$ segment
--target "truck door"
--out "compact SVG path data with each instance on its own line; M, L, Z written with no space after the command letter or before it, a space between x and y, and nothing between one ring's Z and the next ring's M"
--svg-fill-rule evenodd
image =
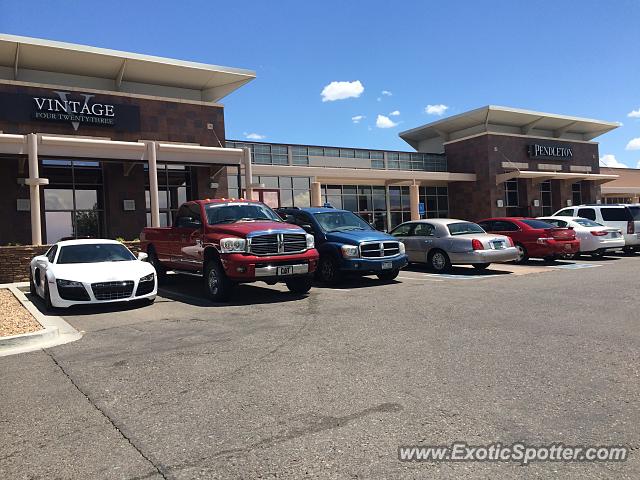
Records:
M173 230L175 240L174 241L171 254L171 262L175 268L183 270L197 270L201 269L202 259L200 258L201 250L201 237L203 226L199 205L194 203L189 203L182 206L179 210L175 220L175 224Z

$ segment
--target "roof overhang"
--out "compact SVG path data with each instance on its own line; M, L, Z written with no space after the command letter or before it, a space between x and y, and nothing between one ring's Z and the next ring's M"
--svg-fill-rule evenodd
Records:
M76 87L117 91L209 102L216 102L241 86L255 78L255 72L247 70L120 51L41 39L4 34L0 34L0 79L35 83L66 87Z
M552 180L564 180L576 182L581 181L592 181L598 183L603 183L615 180L620 177L617 175L580 173L552 172L519 170L515 170L496 175L496 185L512 179L532 179L541 181Z
M539 137L546 137L562 140L589 141L619 126L618 122L608 122L585 118L562 115L498 106L491 105L445 118L413 129L401 132L400 137L416 149L420 149L420 144L426 141L432 140L434 144L441 145L447 142L483 133L510 133L518 135L527 135Z

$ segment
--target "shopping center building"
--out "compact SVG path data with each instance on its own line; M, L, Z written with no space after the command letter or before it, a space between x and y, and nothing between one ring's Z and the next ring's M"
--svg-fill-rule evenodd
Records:
M251 71L9 35L0 35L0 212L9 228L0 230L0 244L50 243L68 235L136 239L144 225L169 226L179 203L191 198L256 198L272 206L318 206L326 204L358 212L382 230L413 218L449 216L473 220L492 215L542 215L571 204L601 201L606 184L620 180L620 171L600 171L598 145L593 139L617 127L616 123L494 106L483 107L400 133L408 152L316 145L249 142L226 139L222 98L256 78Z

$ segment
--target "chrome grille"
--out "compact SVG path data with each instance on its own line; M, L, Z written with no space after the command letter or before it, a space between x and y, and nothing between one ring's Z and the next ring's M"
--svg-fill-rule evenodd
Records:
M257 235L250 238L250 253L257 255L277 255L302 252L306 250L306 238L305 234L291 234L280 233L274 234Z
M378 242L364 243L360 245L361 256L364 258L380 258L398 255L400 252L399 242L391 241L387 242Z
M115 300L129 298L133 294L134 281L115 281L113 282L103 282L90 284L95 297L98 300Z

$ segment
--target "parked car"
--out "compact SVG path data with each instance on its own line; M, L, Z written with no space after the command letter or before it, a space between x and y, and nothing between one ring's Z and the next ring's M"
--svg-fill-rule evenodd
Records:
M600 258L608 251L622 249L625 245L625 241L621 231L617 228L607 227L588 219L577 217L551 216L553 217L538 217L538 219L551 224L557 227L563 227L572 228L576 233L576 237L580 242L580 250L577 254L588 254L595 258Z
M501 217L481 220L477 223L489 233L506 235L511 238L518 252L517 263L523 263L529 258L542 258L548 261L561 257L572 256L580 251L580 242L576 238L575 231L567 228L559 228L535 218L515 217Z
M403 244L391 235L376 230L361 218L349 211L330 208L282 208L277 211L287 222L297 225L314 236L316 247L320 255L317 277L328 285L338 283L346 274L363 275L377 275L379 279L388 281L397 277L400 270L408 263Z
M618 229L622 231L625 241L624 251L628 253L640 251L640 205L626 204L587 204L562 209L553 214L553 216L561 216L580 217L589 219L606 226Z
M29 280L31 293L44 299L47 309L83 304L96 304L142 300L152 303L157 295L157 280L154 267L146 261L147 255L141 252L137 257L124 245L118 241L97 239L61 241L55 244L43 255L34 257L31 262Z
M223 301L229 299L236 284L263 281L269 284L284 282L290 291L296 293L307 293L311 287L312 276L316 268L319 256L314 246L314 237L299 227L284 223L276 213L266 205L256 201L228 199L187 201L179 208L172 227L145 228L140 237L143 251L147 251L161 281L169 270L187 274L203 276L206 294L214 301Z
M492 263L499 263L513 261L518 258L518 252L510 238L504 235L488 234L478 224L462 220L452 219L427 219L402 223L389 233L403 242L410 262L425 263L437 272L447 272L453 264L471 264L477 269L485 269Z

